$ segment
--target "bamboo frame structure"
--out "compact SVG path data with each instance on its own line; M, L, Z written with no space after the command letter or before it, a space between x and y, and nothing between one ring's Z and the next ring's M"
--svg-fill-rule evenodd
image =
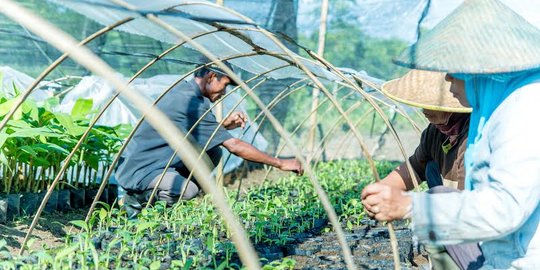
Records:
M246 235L243 229L230 209L221 191L212 186L210 177L210 172L206 166L197 166L191 157L195 156L193 146L184 140L178 141L174 139L183 135L160 111L151 106L138 94L130 89L124 82L112 75L114 72L107 64L102 61L87 49L81 47L68 35L59 30L47 22L27 11L9 0L6 0L0 8L0 11L20 24L25 26L48 42L62 51L70 52L71 58L82 64L84 66L107 79L123 94L142 111L148 114L148 120L160 134L184 156L186 166L191 169L196 171L197 177L200 177L203 188L213 195L213 198L225 221L231 231L233 240L239 250L239 254L246 266L252 269L259 269L260 265L257 256ZM49 198L54 187L58 182L58 177L45 196L44 201ZM44 207L43 201L35 217L39 217ZM34 218L31 227L35 226L38 218ZM28 240L28 233L23 245L23 248ZM20 255L24 252L24 248L21 249Z
M309 165L301 155L300 151L295 148L297 157L302 164L316 190L328 214L332 224L340 240L347 265L349 269L356 269L353 262L351 253L345 240L343 230L340 226L335 213L329 202L328 198L317 181ZM224 64L218 61L218 67L227 73L233 81L241 85L242 88L252 97L255 102L268 116L272 124L281 136L283 138L293 147L293 144L286 132L274 116L268 111L266 107L247 85L245 85L237 75ZM188 43L191 46L213 61L219 60L213 54L196 42L192 40L186 35L168 24L152 14L149 13L144 16L151 21L169 31ZM314 78L312 74L302 64L297 61L299 66L303 67L302 69ZM124 4L126 2L113 0L115 3ZM277 45L283 48L286 48L276 40ZM124 7L131 8L127 3ZM292 55L286 51L288 54Z
M226 72L228 76L245 90L268 117L274 127L278 132L287 142L293 148L297 158L302 164L317 192L329 216L329 218L335 230L344 253L345 260L349 269L356 269L353 262L351 252L346 242L343 231L337 219L337 215L331 205L327 196L317 180L310 166L302 156L300 151L295 147L287 133L278 121L260 100L252 91L231 69L221 62L216 63L219 68ZM217 57L202 46L191 39L186 35L152 14L145 14L146 18L174 34L186 42L211 60L218 61ZM310 71L306 69L304 65L298 61L295 63L306 72L310 78L324 88L318 79L316 79ZM294 57L274 36L268 35L271 39L291 57L295 59ZM125 4L125 2L118 0L112 0L116 3ZM373 161L371 161L372 166L374 167ZM129 4L125 6L129 9ZM336 107L341 107L337 103ZM375 169L373 173L377 173Z
M121 155L124 151L126 147L133 137L136 131L140 126L145 118L144 114L138 121L135 125L133 129L128 136L125 142L119 150L108 171L105 178L103 179L97 194L96 195L86 216L85 221L88 221L94 208L104 189L115 167L118 162ZM201 68L202 66L198 67L183 75L175 82L161 93L152 104L155 105L166 94L176 85L180 82L184 80L191 75ZM128 82L131 82L137 77L141 75L143 71L150 67L149 63L154 63L157 58L151 61L136 73ZM112 102L118 95L117 94L111 98L109 102L100 112L103 113L104 111ZM245 57L247 55L237 55L224 59L224 61L241 57ZM187 132L184 139L189 135L195 126L199 123L201 119L198 119L191 130ZM171 49L179 47L178 44L163 53L168 53L172 51ZM210 112L212 110L208 110L203 116ZM160 55L159 58L161 58L165 55ZM212 63L207 64L203 66L206 66ZM154 197L152 196L149 201ZM90 129L91 127L94 125L90 125ZM159 186L159 184L155 186Z
M27 88L23 95L19 96L10 111L0 123L1 131L15 112L43 79L69 57L102 77L115 86L118 92L106 104L92 120L90 125L67 157L54 179L34 218L21 247L20 254L24 252L27 243L47 201L64 173L70 161L92 128L120 93L142 111L143 115L120 149L103 179L86 218L88 220L114 169L122 153L143 120L147 120L167 141L175 151L181 154L186 165L207 193L213 194L213 201L232 233L233 242L237 247L242 262L250 269L260 269L260 264L252 246L238 220L229 207L220 188L213 184L209 168L205 166L198 166L208 144L199 152L192 147L186 139L200 120L185 134L175 128L169 120L153 106L178 83L185 79L200 67L194 69L183 76L167 89L151 105L129 88L132 81L169 53L184 45L188 45L208 58L213 63L226 72L231 79L240 85L226 95L242 90L246 92L233 107L238 106L247 97L251 98L261 111L253 121L261 117L260 124L268 120L275 130L285 142L276 156L287 146L291 149L295 156L302 164L323 205L338 238L348 269L356 269L351 254L335 212L312 169L311 161L324 146L338 124L344 121L350 128L350 133L357 141L372 170L374 177L379 181L379 176L367 147L357 127L364 117L353 123L349 115L367 101L384 122L398 144L406 160L406 155L399 137L381 108L369 94L321 57L322 51L317 54L307 51L313 59L312 63L325 67L342 81L339 90L346 89L350 91L348 96L358 92L364 99L345 110L340 102L342 98L336 98L313 72L293 53L289 50L272 34L257 26L253 28L234 28L218 23L207 23L217 29L190 36L162 20L157 15L147 12L139 12L137 8L121 0L109 0L117 5L138 14L144 19L158 26L181 40L150 61L125 82L112 75L114 71L105 63L90 52L84 46L96 38L133 20L133 17L128 17L103 28L77 44L71 37L59 31L53 26L24 10L10 0L6 0L0 11L10 17L65 53L42 72L32 85ZM312 86L314 93L321 90L327 99L313 105L311 113L289 133L277 120L270 110L282 100L307 86ZM306 160L301 152L290 139L307 120L316 115L319 108L327 102L338 111L340 117ZM281 90L277 96L268 104L263 104L254 90L265 82L265 76L273 71L288 67L297 67L307 78L294 82L301 85L294 89L290 85ZM197 38L221 31L229 33L253 47L253 52L223 58L219 58L200 44ZM244 82L225 65L223 61L256 55L267 55L286 62L286 65L257 74ZM240 31L251 31L260 33L273 42L281 51L270 51L262 50ZM393 248L395 267L399 270L399 255L392 227L389 225ZM226 8L222 9L254 25L252 21L244 16ZM187 5L203 5L214 6L216 4L196 2L176 5L169 8ZM247 83L263 77L255 86L249 87ZM205 114L210 112L214 106L221 106L221 99L209 109ZM152 193L150 200L154 197L162 175ZM416 129L419 129L411 119L407 118ZM412 172L409 162L406 167ZM314 148L312 140L309 147ZM260 125L255 133L259 133ZM223 123L225 116L219 123ZM168 167L174 156L169 161Z

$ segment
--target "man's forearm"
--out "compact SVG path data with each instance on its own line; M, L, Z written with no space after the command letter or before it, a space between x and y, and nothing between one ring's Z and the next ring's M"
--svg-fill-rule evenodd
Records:
M250 144L249 144L238 139L231 139L224 142L223 145L230 152L246 160L254 162L266 164L275 167L280 167L281 160L277 158L272 157L265 153L259 150Z
M407 164L403 163L399 166L387 176L379 182L383 184L397 188L403 190L407 190L407 187L406 183L407 181L411 181L410 177L407 171L406 170L406 165Z

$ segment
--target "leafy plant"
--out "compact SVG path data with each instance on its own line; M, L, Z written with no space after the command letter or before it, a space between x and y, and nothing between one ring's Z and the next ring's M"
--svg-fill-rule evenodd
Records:
M51 98L39 105L31 100L26 100L7 123L5 127L0 133L0 184L3 193L38 192L47 189L65 162L69 162L67 171L62 176L62 189L66 185L71 185L77 187L94 185L99 180L104 178L106 170L110 167L114 154L118 151L130 127L123 125L117 127L95 126L91 129L80 149L77 150L73 159L69 161L65 160L89 126L89 120L94 112L92 111L93 103L91 99L81 99L77 100L70 114L52 111L59 102L58 98ZM12 107L15 97L9 97L2 96L0 100L0 119L3 119Z
M133 268L156 269L160 268L189 269L197 268L226 269L238 269L242 268L235 246L229 241L230 236L207 195L200 199L181 201L171 208L166 208L164 202L158 202L154 206L143 210L138 220L128 220L124 211L105 205L93 213L88 223L81 221L71 221L75 226L80 228L80 232L68 237L64 246L57 249L48 250L45 255L41 254L39 258L40 265L46 268ZM267 181L262 185L251 189L233 204L236 194L232 192L227 193L234 211L241 219L252 241L259 247L284 247L296 241L298 236L313 230L323 232L330 231L327 225L325 213L308 179L304 176L300 177L291 175L274 181ZM365 185L373 180L371 169L365 161L349 160L321 163L315 168L318 179L327 192L344 227L354 231L364 217L363 208L360 202L360 191ZM295 261L286 257L276 260L263 260L264 269L294 269ZM398 164L390 162L376 162L381 177L389 172ZM28 258L10 258L17 265L27 265ZM37 258L37 254L32 253L30 257Z

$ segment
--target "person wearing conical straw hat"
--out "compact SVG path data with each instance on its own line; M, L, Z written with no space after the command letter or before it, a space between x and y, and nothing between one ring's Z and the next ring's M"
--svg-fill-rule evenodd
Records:
M482 269L540 269L540 142L538 138L540 127L537 123L540 110L540 29L534 27L508 7L496 0L467 0L394 60L397 64L416 69L439 71L449 73L447 79L454 85L465 85L465 97L459 97L463 105L469 104L472 108L465 161L466 176L464 192L436 194L410 192L401 194L397 189L378 183L368 185L362 192L362 201L368 213L378 220L393 220L411 217L414 233L421 242L439 245L479 242L485 259Z
M463 167L463 159L466 146L469 118L471 109L460 104L450 91L450 83L445 80L445 73L416 70L412 70L402 77L383 84L382 90L385 95L399 102L416 107L421 108L429 123L428 127L422 132L420 142L414 153L409 160L420 182L426 181L430 188L441 185L454 187L462 190L464 186L465 171ZM383 183L405 190L411 190L415 187L404 163L382 180Z
M467 143L467 137L470 113L471 109L462 105L456 97L450 92L451 84L445 80L445 73L417 70L412 70L404 76L383 84L382 91L385 95L399 102L420 108L430 123L422 133L420 142L413 155L408 158L417 179L421 182L426 182L430 192L447 192L463 190L465 177L464 162L464 155ZM480 266L483 259L477 243L465 244L445 247L433 246L426 246L433 269L459 269L456 264L457 258L466 257L467 264L471 262L478 262ZM402 191L412 190L414 186L412 178L404 162L384 178L380 183L394 187ZM464 87L458 88L454 85L453 92L460 96L464 95Z

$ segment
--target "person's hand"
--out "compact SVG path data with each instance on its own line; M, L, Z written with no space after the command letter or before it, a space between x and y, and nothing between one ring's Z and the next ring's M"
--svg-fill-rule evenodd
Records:
M397 188L379 183L375 183L369 185L364 188L361 194L362 202L369 216L380 221L389 221L401 219L409 217L412 207L412 198L405 192Z
M245 126L248 120L248 118L246 114L242 112L237 111L232 113L224 120L223 125L227 130L238 128L238 127L245 128Z
M303 175L304 171L302 165L298 160L294 159L281 159L278 168L281 170L286 171L290 171L295 173L300 176L301 175Z

